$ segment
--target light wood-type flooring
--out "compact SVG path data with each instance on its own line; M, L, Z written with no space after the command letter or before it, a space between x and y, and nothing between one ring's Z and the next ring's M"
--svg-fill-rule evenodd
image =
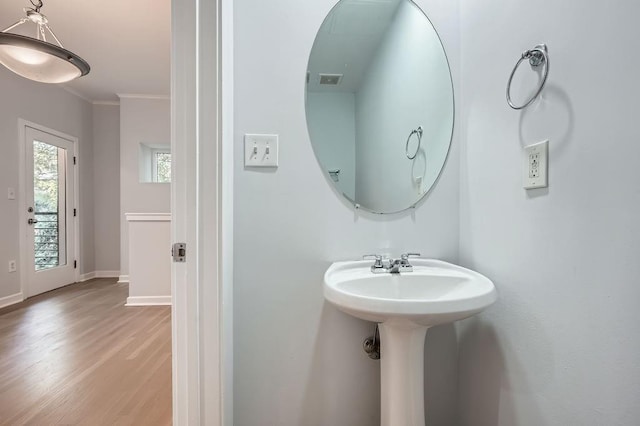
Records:
M114 279L96 279L86 283L76 284L41 295L0 311L0 425L38 425L171 425L171 307L124 307L128 289L126 284L116 284Z

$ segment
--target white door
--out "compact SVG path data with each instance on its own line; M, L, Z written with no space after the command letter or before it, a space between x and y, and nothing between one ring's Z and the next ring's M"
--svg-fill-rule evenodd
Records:
M26 297L37 295L75 282L75 272L76 262L75 258L74 175L74 142L31 127L27 125L25 129L25 142L26 163L24 169L26 173L25 183L26 219L27 223L26 232Z
M186 243L186 263L173 263L172 273L173 375L173 423L177 425L201 424L215 426L231 426L233 422L232 338L233 204L232 194L233 186L233 59L233 0L198 1L194 0L172 0L172 173L172 238L175 243Z

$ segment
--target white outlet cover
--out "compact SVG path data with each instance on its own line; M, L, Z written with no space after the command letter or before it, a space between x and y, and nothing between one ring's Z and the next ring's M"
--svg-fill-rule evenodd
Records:
M548 186L548 140L527 146L526 146L524 150L522 171L523 169L523 188L528 189L542 188Z
M245 156L245 167L267 167L274 168L278 167L278 135L256 134L245 134L244 140Z
M7 193L9 201L10 200L15 200L16 198L16 194L15 189L10 187L9 189L8 187L8 193Z
M8 271L10 273L12 273L17 271L17 265L15 260L11 260L10 262L9 260Z

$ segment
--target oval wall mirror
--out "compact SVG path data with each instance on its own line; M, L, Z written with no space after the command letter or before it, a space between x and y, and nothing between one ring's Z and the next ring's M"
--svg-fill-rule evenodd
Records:
M414 206L434 185L445 163L452 137L454 117L454 101L451 74L444 49L436 30L421 9L411 0L341 0L329 13L318 32L309 58L306 89L306 116L310 137L317 159L328 178L345 197L358 207L376 213L395 213Z

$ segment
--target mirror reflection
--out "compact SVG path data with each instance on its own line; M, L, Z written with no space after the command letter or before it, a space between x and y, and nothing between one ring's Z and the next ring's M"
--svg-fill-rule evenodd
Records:
M316 37L309 59L306 92L306 115L311 141L318 160L327 177L344 196L359 207L377 213L399 212L416 204L433 186L446 160L453 128L454 112L453 90L450 72L443 46L433 26L421 9L410 0L341 0L331 11L324 21Z

